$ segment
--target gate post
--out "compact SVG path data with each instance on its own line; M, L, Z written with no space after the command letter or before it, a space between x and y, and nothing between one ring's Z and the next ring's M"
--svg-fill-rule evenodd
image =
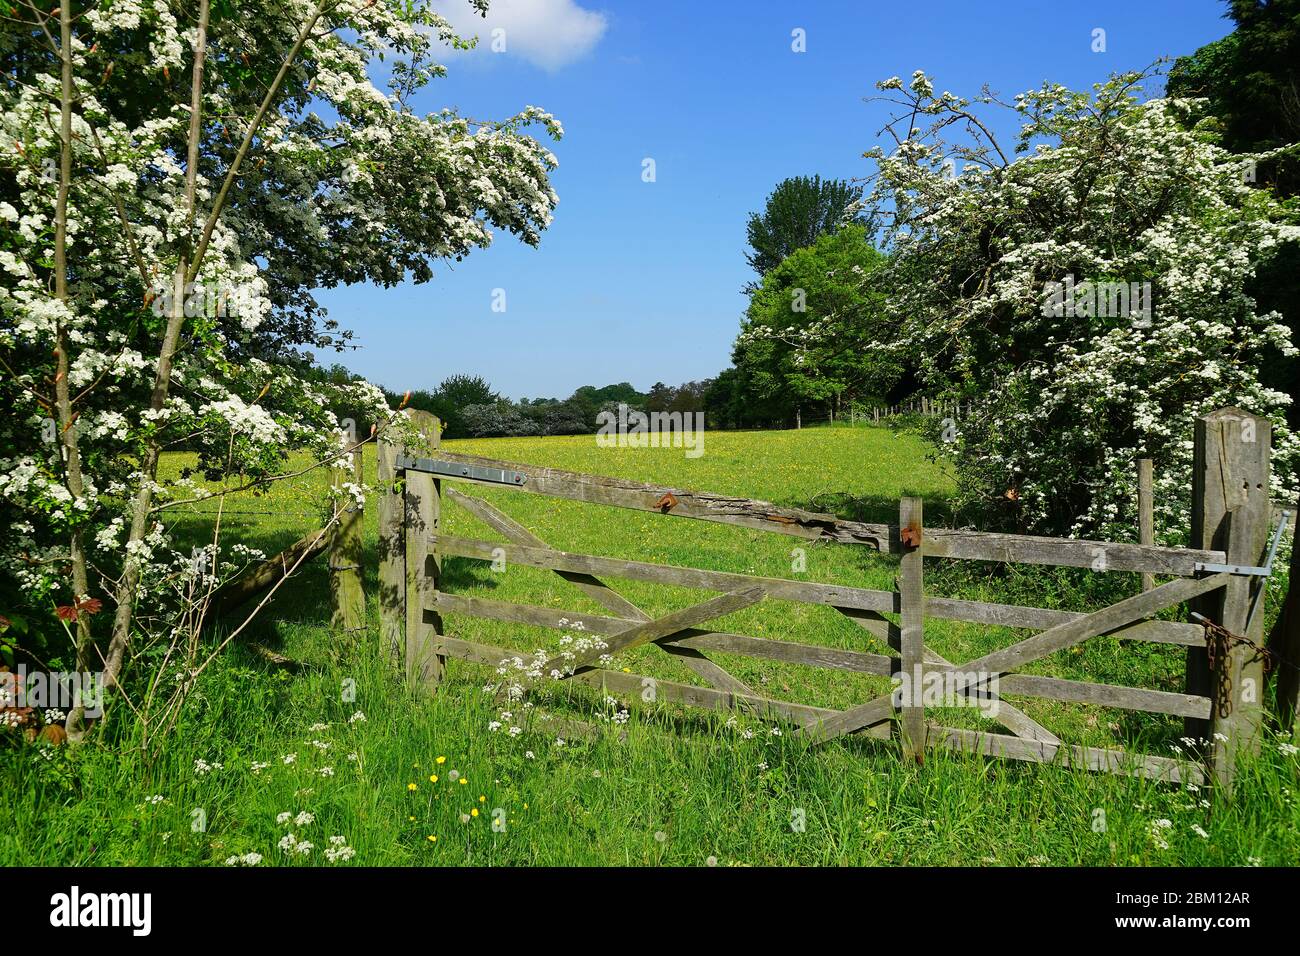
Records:
M381 434L377 450L377 483L379 487L377 548L379 561L380 653L394 670L400 666L404 653L405 613L405 574L402 494L399 488L396 461L399 449L390 432L386 430Z
M1196 420L1193 480L1192 548L1225 551L1229 565L1259 565L1268 543L1270 520L1269 492L1271 431L1270 420L1231 406L1202 416ZM1187 660L1187 692L1212 698L1211 720L1187 719L1186 726L1189 736L1209 739L1213 778L1230 792L1238 752L1257 752L1263 717L1264 661L1261 652L1234 642L1228 653L1216 655L1212 671L1206 649L1190 647ZM1266 586L1262 579L1237 574L1223 587L1197 600L1197 611L1232 634L1261 645L1264 615L1262 606L1251 614L1255 593Z
M363 535L364 505L352 500L346 504L340 521L332 532L328 560L333 611L331 625L352 638L366 629L366 608L363 581L364 540ZM332 469L333 487L337 490L350 481L359 487L364 484L363 446L357 441L354 422L349 436L344 439L344 450L350 450L350 465L340 462Z
M442 678L446 658L434 651L434 638L443 632L440 615L425 608L438 589L441 566L440 554L430 539L440 531L440 482L428 473L408 469L405 474L404 530L405 542L405 650L407 679L413 685L434 685ZM430 450L439 448L441 424L435 415L423 411L409 410L408 414L421 433L425 447ZM417 450L412 448L407 454L414 454Z
M905 497L900 500L899 524L902 554L899 573L900 609L900 647L904 694L901 709L904 758L923 763L927 732L923 707L924 689L922 678L924 663L924 601L922 544L923 503L920 497Z

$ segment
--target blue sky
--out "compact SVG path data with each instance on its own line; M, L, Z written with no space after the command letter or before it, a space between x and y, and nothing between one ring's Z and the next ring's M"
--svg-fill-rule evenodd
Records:
M970 97L985 83L1007 97L1050 80L1084 88L1116 71L1143 67L1163 55L1178 56L1231 31L1221 0L1109 0L1085 3L1050 0L778 3L628 2L624 0L497 0L487 22L468 18L465 0L438 3L458 26L465 22L482 37L481 49L449 58L449 76L425 89L415 106L423 112L453 106L476 118L503 118L532 103L553 113L565 126L553 183L561 199L553 223L536 250L500 233L492 247L440 267L433 282L384 290L367 286L323 291L319 298L362 347L338 359L372 380L398 390L433 387L453 372L480 374L507 397L567 396L579 385L628 381L640 388L709 377L726 367L746 300L739 290L752 275L744 260L745 222L780 179L794 175L852 178L871 172L864 158L886 116L881 105L864 103L876 80L924 68L943 89ZM493 27L505 29L505 53L488 50ZM492 293L505 289L506 312L492 312ZM656 182L642 182L642 162L655 160ZM791 50L794 29L805 31L806 53ZM1095 28L1105 29L1105 52L1092 52Z

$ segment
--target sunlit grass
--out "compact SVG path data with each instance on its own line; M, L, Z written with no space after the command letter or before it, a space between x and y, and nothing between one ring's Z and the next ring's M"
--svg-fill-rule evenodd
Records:
M1272 738L1243 770L1235 801L1208 811L1208 792L1076 770L932 753L922 768L902 762L895 743L854 739L810 750L785 727L629 699L627 725L602 724L600 694L580 689L547 695L549 714L595 722L602 732L590 743L512 713L521 735L487 729L502 711L482 689L493 669L451 660L446 679L433 695L407 693L379 658L373 555L367 571L372 630L352 643L331 632L323 566L318 561L287 585L249 635L302 663L297 672L275 668L236 646L201 681L201 695L161 755L151 759L99 743L46 758L30 747L0 754L9 818L0 832L0 862L205 865L256 852L268 864L321 864L331 836L341 836L356 855L337 864L876 864L1287 864L1300 857L1297 759ZM889 520L901 494L925 496L927 518L942 521L952 482L916 437L874 428L707 434L705 456L688 460L680 449L600 449L590 437L446 442L447 450L748 497L875 520ZM861 547L808 545L780 535L493 489L461 487L506 511L550 544L563 550L892 590L897 562ZM1182 731L1176 719L1019 698L1014 703L1069 742L1170 754ZM267 496L232 498L223 511L228 540L274 551L319 525L328 475L318 471ZM1034 672L1180 690L1183 658L1177 648L1101 639L1035 664ZM944 595L1082 609L1101 598L1070 575L996 573L994 568L927 563L927 590ZM888 688L880 678L716 654L716 662L766 696L829 707L856 704ZM446 558L444 590L583 613L609 613L551 572ZM878 641L831 609L770 600L717 621L720 630L883 653ZM1022 638L1027 632L927 620L926 643L958 663ZM560 633L449 615L446 634L523 651L556 648ZM606 583L655 616L712 596L708 593L612 579ZM699 681L656 647L621 654L614 666L664 679ZM501 540L469 514L448 502L444 525L451 534ZM181 537L207 534L214 506L210 501L172 518ZM991 728L967 709L935 715L950 724ZM299 855L278 848L289 832L314 848ZM1113 575L1110 595L1136 588L1135 575ZM367 503L367 542L375 542L374 496ZM806 547L806 572L792 570L793 548ZM305 813L312 822L277 824L277 815ZM119 739L129 738L126 712L117 712ZM172 476L186 463L178 454L165 463ZM196 773L196 760L222 768Z

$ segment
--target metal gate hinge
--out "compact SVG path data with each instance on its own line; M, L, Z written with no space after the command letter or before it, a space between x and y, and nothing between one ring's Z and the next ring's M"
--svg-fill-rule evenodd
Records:
M515 486L522 486L528 479L526 474L516 471L465 463L398 455L395 464L396 469L407 469L455 478L459 477L476 481Z
M1268 550L1265 565L1258 566L1237 565L1207 562L1195 562L1194 569L1198 571L1217 572L1225 572L1237 575L1267 577L1271 575L1274 558L1280 542L1281 537L1288 522L1290 512L1283 510Z

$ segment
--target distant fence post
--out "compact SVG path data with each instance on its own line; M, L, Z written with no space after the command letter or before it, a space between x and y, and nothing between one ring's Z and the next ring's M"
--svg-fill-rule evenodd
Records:
M1269 491L1271 428L1269 420L1230 406L1200 417L1196 420L1193 482L1192 547L1225 551L1228 564L1258 565L1268 542L1270 519ZM1230 791L1237 753L1257 750L1263 718L1264 660L1261 652L1233 641L1227 649L1210 635L1215 645L1212 665L1208 649L1190 648L1187 661L1187 692L1210 697L1213 702L1210 721L1188 719L1188 734L1209 739L1214 778ZM1237 574L1227 585L1198 599L1196 610L1231 634L1260 645L1264 618L1262 607L1251 613L1256 591L1267 585L1259 578Z
M331 592L333 603L332 626L349 634L356 634L365 630L365 599L363 586L364 522L364 506L349 495L350 500L344 506L339 522L332 533L328 560ZM333 469L333 482L335 489L340 489L350 481L359 487L363 484L363 449L357 442L355 422L350 433L344 440L346 446L351 446L351 462L341 463Z
M1139 543L1146 546L1154 545L1153 482L1153 459L1141 457L1138 461L1138 502L1139 524ZM1141 577L1142 591L1148 591L1154 587L1154 575L1149 572L1142 572Z
M441 482L426 472L407 470L405 485L404 527L405 543L405 637L406 675L412 685L434 685L443 677L446 658L434 652L432 637L443 633L440 615L425 609L429 598L438 591L441 559L429 538L440 531ZM430 451L439 447L441 422L428 412L410 411L410 416L420 430L425 445Z
M923 529L923 503L920 497L905 497L900 500L899 523L902 553L899 574L900 608L900 646L904 696L901 709L904 758L921 763L924 758L926 731L923 702L924 617L923 561L921 549Z

